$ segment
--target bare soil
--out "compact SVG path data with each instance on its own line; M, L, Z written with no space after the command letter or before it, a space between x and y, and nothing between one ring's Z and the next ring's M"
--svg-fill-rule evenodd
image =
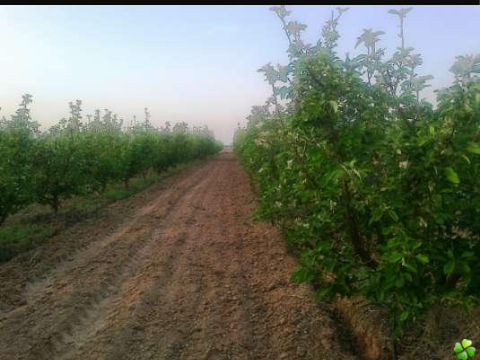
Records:
M256 205L247 177L231 152L224 152L206 161L196 164L132 197L113 204L97 218L77 224L38 249L22 255L0 266L0 359L83 359L91 359L246 360L285 359L289 360L356 359L355 351L330 307L315 302L313 290L309 286L292 283L289 278L296 265L295 259L289 255L278 231L273 227L250 219Z

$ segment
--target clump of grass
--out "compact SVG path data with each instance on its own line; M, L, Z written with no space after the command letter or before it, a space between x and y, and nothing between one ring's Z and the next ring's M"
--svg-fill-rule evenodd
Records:
M0 229L0 263L5 262L17 255L32 249L49 240L55 233L55 229L47 226L20 224L4 226Z
M103 197L110 201L114 201L126 198L130 196L131 196L132 192L131 190L121 189L123 188L113 188L106 190L105 193L104 192Z
M101 196L109 202L123 199L131 196L143 190L158 181L157 177L153 175L150 175L144 178L142 177L135 178L130 181L128 190L119 183L118 183L108 188Z

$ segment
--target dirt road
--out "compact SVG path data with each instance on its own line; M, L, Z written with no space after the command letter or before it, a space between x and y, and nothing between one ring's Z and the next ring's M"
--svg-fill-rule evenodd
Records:
M328 307L316 305L309 286L290 283L289 276L296 262L287 252L279 234L274 228L249 219L256 205L246 176L232 153L226 152L201 163L196 164L133 197L109 207L99 218L87 221L74 227L37 251L26 254L0 266L0 360L27 359L161 359L261 360L266 359L356 359L349 352L347 343Z

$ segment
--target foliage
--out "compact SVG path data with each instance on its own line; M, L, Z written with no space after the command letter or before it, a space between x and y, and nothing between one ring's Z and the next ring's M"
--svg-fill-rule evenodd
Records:
M145 122L135 123L125 129L121 120L109 110L105 110L103 116L99 109L84 123L82 113L82 102L78 100L69 104L70 108L70 117L61 120L46 133L40 133L38 124L31 119L29 106L33 96L26 94L15 115L9 120L3 119L0 124L0 225L10 215L29 204L36 203L49 205L56 213L62 201L75 196L104 191L109 183L123 181L128 189L130 178L142 175L145 179L149 171L154 170L159 174L173 166L210 155L220 150L221 146L215 139L212 132L206 128L189 129L186 123L181 124L171 131L168 125L165 129L157 129L151 125L149 111L145 108Z
M315 282L321 296L360 295L389 309L396 336L402 334L401 322L415 319L436 302L469 307L480 298L480 268L476 265L480 258L480 190L478 183L480 172L480 105L479 56L459 57L452 69L457 79L451 87L438 92L438 104L436 108L419 96L432 77L417 75L422 59L412 48L405 46L404 21L410 9L390 10L400 21L401 44L389 59L379 44L383 32L365 29L356 46L364 45L367 53L342 60L334 53L339 34L337 28L339 19L347 10L339 8L322 29L322 39L314 46L303 44L300 34L307 26L287 21L290 11L281 6L271 8L280 19L289 42L290 64L275 68L269 64L261 68L274 93L265 105L253 108L246 128L238 128L233 145L245 167L260 184L262 202L259 211L262 216L282 226L288 242L301 251L301 265L294 275L297 280Z
M38 133L38 124L31 119L29 106L32 96L26 93L23 97L18 109L15 114L8 120L4 118L0 121L0 192L1 196L0 207L0 225L8 216L32 201L33 195L30 190L30 179L28 175L31 172L32 162L29 156L34 145L33 136Z

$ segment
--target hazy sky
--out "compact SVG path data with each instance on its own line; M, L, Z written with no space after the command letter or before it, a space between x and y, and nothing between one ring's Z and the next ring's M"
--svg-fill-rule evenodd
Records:
M84 103L84 114L92 113L97 108L109 108L128 121L135 115L142 117L144 106L150 109L153 122L160 126L166 121L186 121L192 124L206 124L213 129L220 140L230 144L236 124L244 121L252 105L262 104L271 92L256 69L268 62L285 64L287 43L279 22L268 6L0 6L0 98L1 114L7 116L13 113L24 92L34 95L33 115L46 129L68 114L68 102L80 98ZM424 64L420 73L434 75L433 87L445 86L453 79L448 70L456 55L480 53L480 6L415 6L405 22L406 45L414 47L423 54ZM355 56L361 49L354 50L356 38L365 27L386 31L380 46L393 50L398 44L396 19L386 12L393 6L352 6L339 26L342 37L339 48L341 54L348 50ZM293 11L292 18L307 24L306 41L315 42L322 26L334 7L323 5L287 6ZM423 94L430 98L432 92Z

